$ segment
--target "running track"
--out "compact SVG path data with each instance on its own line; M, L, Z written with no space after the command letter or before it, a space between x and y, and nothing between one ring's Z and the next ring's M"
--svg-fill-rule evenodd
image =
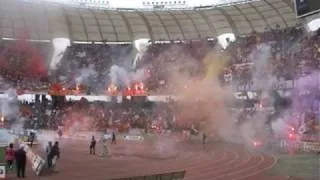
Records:
M264 172L274 166L276 162L276 158L257 152L251 152L242 147L234 145L218 144L208 144L204 150L202 144L192 144L184 142L177 142L171 150L165 151L161 155L158 153L154 153L154 142L118 142L118 144L110 147L112 155L107 158L103 158L96 156L92 156L88 154L88 149L87 142L78 142L67 141L62 143L62 149L61 158L58 163L57 167L58 173L50 174L46 174L40 177L36 177L29 168L27 172L27 179L60 180L64 179L77 180L89 180L87 179L102 180L155 174L185 170L186 174L184 180L239 180L243 179L248 180L277 180L288 179L283 177L272 177L264 175ZM12 173L8 179L15 179Z

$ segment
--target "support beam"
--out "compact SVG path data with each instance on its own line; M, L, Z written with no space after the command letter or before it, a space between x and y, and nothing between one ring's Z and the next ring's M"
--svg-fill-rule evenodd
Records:
M202 18L203 18L208 25L211 30L211 31L213 34L213 36L218 36L217 35L217 31L213 24L212 24L208 18L205 14L204 11L198 10L194 12L198 13ZM213 37L215 38L217 37Z
M71 42L74 41L75 41L75 40L72 33L71 26L71 21L69 17L66 9L64 8L62 8L63 16L65 17L67 29L68 31L69 38Z
M85 21L83 17L81 11L80 13L80 9L77 9L77 12L80 18L83 25L84 30L86 35L86 40L89 41L88 34L86 27Z
M201 38L201 34L194 21L191 16L186 12L188 11L182 11L188 18L192 23L192 24L197 32L198 34L198 38Z
M148 21L142 12L136 11L136 12L141 18L145 24L147 28L149 35L150 38L153 42L154 40L154 36L153 35L152 28Z
M129 41L133 41L134 39L134 35L130 24L128 20L124 14L124 12L118 11L119 14L122 18L127 27L129 35Z
M50 37L51 42L54 37L53 36L52 29L50 21L49 12L48 14L47 6L44 7L45 11L45 12L48 18L48 32L51 38ZM69 33L68 36L70 36Z
M109 17L108 11L103 11L106 15L108 19L111 24L114 31L116 37L116 41L119 41L119 36L114 24L113 20Z
M171 15L173 19L173 21L174 19L178 27L181 32L181 34L183 38L184 41L186 38L183 31L180 23L176 17L174 16L176 15L174 15L169 11L166 12ZM174 40L176 39L171 39Z
M268 28L268 29L272 29L272 28L269 24L267 20L264 16L252 3L248 3L248 5L256 11L256 13L260 15L262 19L265 23Z
M156 11L154 11L154 16L155 14L158 18L158 19L164 28L165 32L166 32L167 36L169 39L166 40L172 40L172 39L166 25L165 24L161 18L159 14L158 15Z
M254 28L251 22L247 17L245 13L242 13L244 12L240 9L242 8L240 8L236 5L234 6L233 7L239 11L241 15L242 16L243 16L248 23L251 29L252 32L254 29Z
M228 13L222 8L218 8L218 9L226 18L231 27L233 32L235 35L236 36L238 36L240 34L237 28L237 27L232 19Z
M103 38L102 29L101 31L101 26L96 15L92 9L89 9L90 12L93 16L95 20L98 27L98 29L101 39L104 40Z
M281 12L279 12L278 8L277 8L271 3L267 0L265 2L276 11L278 15L282 20L284 23L287 29L287 27L289 27L285 19L282 15Z

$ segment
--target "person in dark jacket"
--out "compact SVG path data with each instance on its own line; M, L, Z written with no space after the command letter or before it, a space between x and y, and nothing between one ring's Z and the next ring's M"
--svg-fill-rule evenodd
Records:
M18 178L22 177L23 179L25 176L25 172L27 159L26 152L24 148L25 148L24 145L20 145L20 147L15 153L17 175Z
M35 133L34 132L30 132L28 139L29 144L30 142L30 148L31 146L32 148L33 144L35 137Z
M53 161L52 164L53 168L55 166L56 162L56 160L60 158L60 150L58 141L56 141L52 148L48 158L52 161Z
M51 154L52 148L53 146L51 141L49 141L47 146L46 149L46 159L48 168L51 168L52 167L52 163Z
M96 155L95 154L96 141L94 136L92 136L92 139L90 143L90 154Z
M112 132L112 139L111 144L116 144L116 137L115 132Z
M202 136L202 142L204 146L206 143L207 137L206 133L203 133Z

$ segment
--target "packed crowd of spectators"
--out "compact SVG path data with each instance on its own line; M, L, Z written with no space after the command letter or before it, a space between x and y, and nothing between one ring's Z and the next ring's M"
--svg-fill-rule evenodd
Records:
M146 128L151 129L153 123L162 123L167 128L172 128L174 123L173 105L169 103L152 103L150 102L130 104L123 103L89 102L82 98L80 101L67 101L54 108L48 102L22 103L20 105L20 114L24 121L24 128L29 129L42 129L57 130L60 126L63 127L66 132L87 131L102 131L115 128L119 131L125 132L131 128L139 128L143 129Z
M278 80L291 80L312 72L318 68L320 53L318 45L319 41L319 33L305 35L302 28L296 27L285 29L274 29L269 32L261 33L253 32L250 36L244 37L237 37L236 41L232 42L228 41L229 44L222 54L228 58L228 64L223 73L222 78L223 82L233 81L234 84L243 85L253 84L252 69L254 64L258 58L252 55L260 49L263 43L270 46L271 50L267 58L268 64L267 72L274 78ZM165 91L170 88L170 84L166 84L168 80L168 75L170 71L187 71L190 76L200 76L204 74L205 68L202 61L206 54L211 51L219 52L216 47L219 46L217 41L200 41L163 44L152 44L138 64L138 68L148 64L151 71L151 76L146 82L149 90L153 92L158 91ZM87 67L91 64L94 64L94 68L98 73L99 80L105 82L108 76L111 65L118 65L127 68L129 71L136 52L132 45L74 45L69 48L62 62L59 71L64 70L65 74L70 74L70 70L76 70L83 67Z
M113 45L102 45L92 44L80 45L76 44L68 48L55 73L56 76L59 76L59 80L65 82L65 84L71 84L74 86L76 79L80 76L82 69L93 69L94 73L91 74L90 80L91 84L86 82L86 85L91 86L94 84L105 84L106 86L111 83L111 79L109 75L111 66L116 65L124 68L129 72L133 72L134 60L137 53L136 49L131 44ZM147 71L150 71L151 77L147 81L147 88L153 91L157 90L161 85L165 84L167 76L166 75L169 70L175 71L180 70L188 71L194 75L199 73L200 69L195 67L194 64L199 63L206 54L216 43L215 41L208 42L206 41L199 41L197 42L161 44L152 44L147 51L138 62L137 69L143 68ZM196 63L192 62L188 66L188 61L196 61ZM179 64L180 69L173 69ZM182 67L181 64L187 64ZM183 61L187 61L187 63L181 62ZM170 67L171 65L171 69L167 69Z
M100 89L105 89L111 82L109 75L111 65L117 65L123 67L129 71L133 71L132 66L134 60L137 52L132 44L75 44L67 48L62 59L58 65L57 70L48 76L48 60L52 51L52 47L48 44L40 43L32 44L21 41L0 41L1 82L3 80L3 86L9 85L22 89L42 89L46 90L51 83L56 82L73 87L80 83L77 77L85 75L89 81L80 81L86 86L90 87L92 94L104 92ZM235 42L228 41L228 45L223 54L229 60L222 75L223 82L232 81L240 85L253 83L252 71L253 65L257 61L258 57L252 55L261 48L261 44L268 44L271 48L271 53L267 56L268 65L267 72L277 79L290 80L311 72L319 67L320 54L319 39L319 32L312 34L305 34L301 28L295 27L294 28L282 29L277 28L265 33L252 32L251 36L243 37L237 37ZM168 83L168 74L174 71L181 72L192 77L202 76L205 72L206 67L202 61L207 53L215 51L220 54L217 41L200 40L189 42L151 44L147 51L138 62L137 69L147 67L151 75L146 81L147 88L152 92L157 91L165 91L171 87ZM89 68L92 73L87 73Z

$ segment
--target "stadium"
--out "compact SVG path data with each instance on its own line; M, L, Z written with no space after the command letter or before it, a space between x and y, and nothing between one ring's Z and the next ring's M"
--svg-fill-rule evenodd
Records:
M250 180L319 179L320 127L320 98L319 93L320 37L320 3L315 0L131 0L2 0L0 4L0 152L0 178L51 179L139 180L228 180L241 179Z

